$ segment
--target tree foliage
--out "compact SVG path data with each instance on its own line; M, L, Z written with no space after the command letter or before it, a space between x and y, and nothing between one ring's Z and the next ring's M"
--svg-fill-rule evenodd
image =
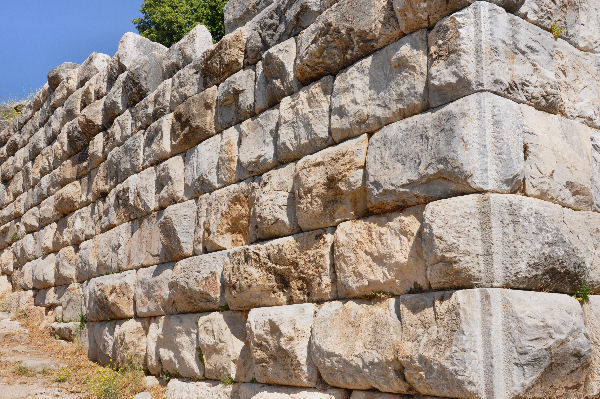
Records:
M224 34L224 20L223 11L227 0L144 0L140 10L143 16L132 20L141 35L151 40L162 44L168 47L176 43L198 24L204 24L212 35L215 42L221 39Z

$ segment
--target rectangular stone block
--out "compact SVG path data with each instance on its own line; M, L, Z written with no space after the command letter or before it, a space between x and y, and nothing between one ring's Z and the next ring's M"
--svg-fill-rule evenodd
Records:
M217 399L230 399L233 391L234 387L221 382L211 381L197 381L193 382L188 380L172 379L168 383L165 395L165 399L185 399L193 397Z
M185 151L212 136L216 133L215 126L217 103L217 87L210 87L196 95L192 96L176 108L173 113L173 123L171 127L170 138L170 144L173 152L177 153Z
M84 292L88 321L99 321L117 319L130 318L134 316L134 300L136 277L136 271L129 271L125 272L93 278L85 285Z
M577 119L595 127L600 126L600 103L589 100L600 96L600 86L587 84L600 78L595 55L579 51L563 40L555 40L552 35L495 5L487 2L477 2L467 8L439 22L429 35L430 62L429 73L429 89L431 106L438 106L474 92L485 90L500 94L521 103L526 103L544 111L561 114L573 119Z
M131 108L132 124L132 133L147 129L153 122L168 114L170 110L171 84L171 80L169 79L164 81L151 93L143 99L133 108Z
M330 388L322 390L308 388L288 387L282 386L244 383L237 386L238 390L239 399L348 399L349 392L345 390L341 389ZM398 398L383 398L386 399L400 399Z
M592 151L592 192L594 203L594 211L600 211L600 131L594 129L591 134Z
M279 109L276 108L266 111L255 117L242 122L239 126L239 170L240 179L244 179L250 176L259 175L271 169L277 165L276 146L279 118Z
M140 269L137 272L135 291L135 304L136 314L140 317L160 316L173 312L173 306L172 293L169 289L169 281L171 277L174 265L172 262Z
M371 137L367 159L367 184L369 208L378 212L423 203L442 198L481 191L514 192L522 185L524 162L522 124L519 106L513 102L488 93L478 93L459 100L446 106L397 122L382 129Z
M121 146L111 151L107 158L107 181L113 186L123 181L128 177L141 171L144 160L145 162L144 145L144 135L140 132L132 136Z
M296 202L296 213L299 226L306 231L335 225L346 220L358 218L365 214L367 210L365 180L365 164L367 156L368 138L366 134L304 158L297 163L294 178L294 187Z
M56 269L56 258L55 254L50 254L41 258L34 260L32 266L32 276L33 288L37 289L41 289L51 287L55 285L56 281L55 277Z
M197 215L196 210L195 201L192 200L170 206L160 213L158 221L158 227L160 231L160 236L161 252L160 256L162 261L169 262L185 258L193 255L194 234L196 225L196 219Z
M201 72L201 63L199 59L186 66L177 72L172 78L171 83L170 111L174 111L178 106L189 98L201 92L204 88L204 84Z
M282 100L280 106L280 115L277 145L277 157L280 162L290 162L323 149L334 143L329 133L330 123L330 116L331 94L333 87L333 77L327 76L319 81Z
M318 381L318 373L309 353L309 345L311 330L317 309L315 304L297 304L293 305L265 308L256 308L251 310L248 316L247 329L249 342L255 369L256 380L261 383L307 387L314 387Z
M217 131L222 131L247 119L254 115L254 99L255 77L255 70L253 66L240 71L227 78L218 88L216 127Z
M146 168L169 158L174 153L171 144L171 133L173 117L173 114L168 114L150 125L143 135L143 167Z
M204 80L204 86L208 87L219 84L232 75L242 69L244 65L244 58L245 56L247 32L245 28L240 28L231 33L226 35L213 47L206 50L201 60L201 74Z
M311 232L235 249L230 252L230 261L224 265L225 298L231 309L249 309L261 306L275 306L295 303L318 302L334 299L337 295L332 257L333 229L328 229Z
M172 204L177 203L182 201L184 197L184 156L175 156L167 160L156 166L155 170L156 174L155 191L156 200L159 208L164 208Z
M197 25L180 40L169 48L166 54L164 64L165 76L169 77L174 75L178 71L195 60L199 60L205 51L212 47L213 43L211 34L207 28L203 25Z
M428 95L426 87L427 75L427 30L420 30L391 44L358 62L342 72L336 78L332 94L331 129L333 138L336 142L368 132L373 132L388 124L422 112L428 105Z
M588 331L590 340L592 347L592 363L590 373L586 382L586 392L589 397L600 394L600 296L590 296L588 301L583 303L582 308L585 321L585 325Z

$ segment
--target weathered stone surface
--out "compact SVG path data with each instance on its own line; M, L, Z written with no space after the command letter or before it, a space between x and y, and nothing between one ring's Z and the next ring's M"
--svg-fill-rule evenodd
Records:
M589 337L585 328L581 308L576 299L565 295L494 289L477 289L453 292L407 295L400 298L400 309L402 324L402 344L399 359L403 366L406 380L418 391L425 394L459 398L486 398L490 397L523 398L548 397L583 398L584 384L592 356Z
M111 321L107 322L91 322L86 324L86 328L88 333L88 356L90 360L95 361L105 366L110 364L114 358L114 334L116 325L116 321Z
M160 217L162 213L158 212L128 223L131 226L125 232L123 238L126 240L118 250L119 261L123 269L136 269L170 261L163 250L161 235L161 230L159 226ZM165 240L172 239L174 244L179 237L173 236Z
M276 150L276 142L278 129L279 115L279 109L275 108L264 112L258 116L247 120L241 123L239 127L239 165L241 169L239 172L241 178L262 174L277 165Z
M175 156L156 166L155 170L156 172L155 194L158 207L163 208L175 203L181 202L184 196L184 156Z
M175 109L173 115L173 122L170 135L170 141L172 150L176 153L184 151L192 147L215 134L215 118L217 99L217 87L211 87L188 99Z
M145 158L144 136L140 131L126 140L122 146L115 149L109 153L106 161L107 167L107 180L110 185L115 185L123 181L130 176L140 172Z
M349 393L344 390L331 388L324 390L278 386L274 386L259 384L251 384L245 383L235 386L239 399L348 399Z
M0 277L0 298L3 298L8 294L12 293L12 285L8 278L8 276L2 275Z
M293 187L293 178L295 170L295 164L293 163L266 173L262 175L259 183L259 187L253 192L253 207L251 213L251 232L252 236L258 239L264 239L290 235L299 232L300 229L297 223L296 214L295 197Z
M523 115L524 143L526 149L524 175L524 190L527 195L556 203L579 210L592 210L594 200L592 190L592 143L591 139L592 129L584 125L562 117L548 114L523 105L522 110Z
M265 8L274 2L274 0L252 0L248 1L240 0L233 0L226 3L224 11L224 16L225 32L229 33L244 25L251 20Z
M110 56L101 53L93 52L81 65L78 69L78 79L77 88L82 88L85 84L88 81L94 76L102 71L106 70L111 59Z
M238 382L242 381L249 382L253 377L253 364L248 343L246 337L246 326L247 314L243 312L214 312L200 316L198 323L198 339L204 361L206 379L222 380L228 376Z
M182 103L189 98L201 92L204 88L204 83L201 74L201 59L196 61L195 61L183 68L174 75L172 79L171 86L170 110L173 111Z
M66 285L75 282L77 278L77 268L78 256L75 248L71 246L60 249L56 257L56 264L55 279L56 285Z
M185 155L185 178L184 193L186 198L194 198L206 193L209 193L221 187L218 170L220 157L221 134L206 139L196 146L188 150Z
M34 261L32 267L32 277L33 287L37 289L41 289L50 287L55 285L56 259L55 254L50 254L45 256Z
M442 108L424 113L387 126L372 136L367 157L367 183L369 208L377 212L423 203L442 198L481 191L514 192L520 187L523 177L523 143L520 110L518 105L510 101L488 93L479 93L459 100Z
M155 121L166 115L170 112L171 80L168 79L159 84L157 88L138 103L131 110L132 121L131 125L131 129L133 133L146 129Z
M388 124L423 111L428 105L426 84L427 78L427 30L421 30L391 44L348 68L336 77L332 95L331 128L333 138L336 142L368 132L373 132Z
M173 312L173 302L172 298L173 294L169 289L169 282L172 274L174 263L166 263L160 265L139 269L137 273L135 291L135 307L137 316L144 317L159 316Z
M282 100L280 106L280 116L279 135L277 145L277 157L280 162L289 162L320 150L332 144L334 140L329 136L331 92L333 87L333 77L327 76L321 80L301 90L297 93Z
M229 256L228 252L218 252L189 258L177 262L169 279L168 286L171 293L174 308L177 313L198 312L216 310L225 305L223 279L223 268L229 264Z
M89 139L103 130L106 124L106 115L104 112L104 107L105 99L101 99L91 104L83 110L77 119L77 122L84 136Z
M201 74L204 80L205 87L209 87L214 85L218 85L230 76L241 70L244 64L247 32L245 28L240 28L231 33L224 36L214 47L207 49L201 60Z
M216 191L210 194L205 200L210 206L210 212L207 213L204 227L203 244L208 251L213 251L225 249L230 249L235 247L249 244L251 240L250 232L251 194L255 187L255 183L251 182L243 182L238 184L232 185Z
M167 386L166 395L166 399L177 399L200 398L223 399L230 399L234 387L218 382L213 381L207 382L194 382L175 379L171 379Z
M145 97L156 89L163 82L164 70L163 66L165 57L163 50L156 52L152 52L144 55L135 61L126 74L123 83L123 90L127 99L127 103L132 106L140 102Z
M336 298L337 292L332 260L333 230L329 229L300 234L250 246L246 246L232 250L230 256L230 262L226 264L224 269L225 297L228 304L232 309L249 309L261 306L273 306L307 302L319 302Z
M66 62L52 69L48 74L48 83L51 90L55 90L66 77L69 72L79 67L79 65L71 62Z
M396 295L428 290L429 284L427 278L425 261L423 257L421 238L421 229L423 206L416 206L402 212L341 223L335 231L334 256L338 290L340 297L362 297L384 292Z
M224 130L251 117L254 113L254 102L255 72L254 68L250 67L240 71L227 78L218 88L217 109L216 127L218 131Z
M104 103L104 112L106 116L107 122L111 122L128 108L127 94L124 87L125 80L127 79L127 71L119 76L106 97Z
M251 309L249 314L247 328L251 351L254 361L255 375L258 382L273 384L314 387L318 380L318 373L311 359L309 351L309 344L311 329L317 308L314 304L299 304L277 307Z
M596 130L591 131L592 155L592 193L594 201L594 211L600 211L600 131Z
M193 254L193 245L196 222L196 209L194 200L172 205L165 209L160 217L158 224L160 231L160 240L162 253L161 258L166 261L174 261L188 257Z
M79 332L78 328L79 328L80 323L74 322L63 323L61 322L55 322L50 325L50 332L52 336L57 336L64 340L69 341L73 341Z
M158 120L148 127L145 133L141 132L144 141L143 144L143 167L148 167L169 158L174 153L171 144L170 131L172 130L173 118L173 114L168 114Z
M172 76L181 69L194 61L199 60L203 53L212 46L212 37L207 28L203 25L197 25L178 42L169 48L166 54L164 64L165 73L168 77Z
M199 314L187 314L185 315L178 315L166 316L159 318L153 320L154 328L151 324L150 330L158 328L155 344L151 342L152 336L149 331L148 338L148 367L153 374L159 375L161 371L187 378L202 379L204 372L204 367L198 355L198 328L197 323L199 318Z
M261 72L257 67L256 90L255 88L256 108L257 112L264 110L278 103L285 97L293 94L299 90L301 86L295 75L296 42L295 38L291 38L268 50L264 55L261 64Z
M107 130L104 144L103 155L105 158L114 149L123 143L131 136L132 132L131 126L132 122L131 111L126 111L116 118L113 122L112 126Z
M331 74L335 75L339 70L380 48L402 37L402 32L399 28L391 0L341 0L317 18L315 22L298 36L298 53L296 71L297 78L303 83L307 83L325 75Z
M93 321L100 321L110 319L130 318L134 316L134 300L136 273L135 270L126 272L103 276L91 279L85 287L84 291L88 320Z
M436 290L477 287L482 286L572 293L582 281L588 281L593 287L597 280L589 275L597 262L593 247L598 240L590 237L591 229L582 220L589 222L592 215L576 212L542 200L513 195L490 194L464 196L435 202L427 206L423 218L423 245L427 266L427 274L432 288Z
M126 367L125 366L145 368L146 354L147 344L146 339L147 319L130 319L116 322L114 334L114 358L116 366Z
M344 302L329 302L322 306L317 313L313 326L311 344L311 356L323 379L332 386L354 389L375 389L386 392L411 393L413 390L403 377L403 367L397 357L397 352L401 342L402 326L399 316L399 304L396 298L374 303L354 301Z
M507 13L502 8L487 2L478 2L438 23L429 36L430 61L429 74L430 105L437 106L478 91L485 90L497 93L519 102L526 103L544 111L562 114L572 119L579 119L592 126L600 126L600 104L588 101L599 96L600 88L587 83L598 80L597 62L594 55L577 50L564 41L554 39L551 33L532 25L520 18Z
M343 221L360 217L367 212L365 181L365 165L367 153L368 139L367 134L301 159L297 164L294 179L294 186L296 202L296 211L298 223L302 229L306 231L335 225Z
M585 325L589 334L589 338L592 346L592 361L589 373L586 382L586 394L590 397L600 394L600 311L600 296L590 296L588 301L582 304L582 308L585 320Z
M111 86L120 74L131 68L141 58L153 52L161 54L166 53L167 48L160 44L152 41L146 38L131 32L127 32L121 39L117 51L111 60L108 67L108 78L109 86Z

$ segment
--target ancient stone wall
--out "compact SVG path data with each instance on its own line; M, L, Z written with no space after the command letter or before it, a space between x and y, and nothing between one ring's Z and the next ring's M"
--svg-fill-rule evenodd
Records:
M167 398L263 399L522 398L598 398L600 394L600 295L579 302L572 294L579 288L600 294L600 9L598 1L503 0L230 0L226 12L227 36L214 46L206 28L198 27L170 49L128 32L113 57L94 53L81 65L65 64L49 72L48 82L18 119L0 133L0 290L15 291L6 297L8 307L41 306L54 321L53 331L67 339L81 333L91 358L100 363L138 361L153 375L171 376Z

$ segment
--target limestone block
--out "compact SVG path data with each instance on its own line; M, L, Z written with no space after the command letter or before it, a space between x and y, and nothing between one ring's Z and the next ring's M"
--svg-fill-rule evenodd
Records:
M135 269L163 263L168 261L163 251L160 232L159 221L161 216L161 212L157 212L140 219L132 221L130 229L131 233L129 237L125 236L126 240L118 255L122 257L121 264L124 266L120 269ZM173 237L174 241L178 237Z
M12 278L12 283L15 290L27 291L33 289L33 279L32 274L35 261L32 261L20 266L13 271Z
M252 355L254 363L256 380L263 383L283 385L314 387L318 381L318 372L311 359L309 351L309 345L311 330L317 308L314 304L298 304L285 306L252 309L248 315L247 330Z
M200 195L211 192L221 187L218 176L218 167L220 155L220 148L222 135L219 134L209 138L188 150L185 155L185 181L184 192L186 198L194 198Z
M170 111L173 111L182 103L189 98L203 91L204 87L204 83L201 73L201 59L194 61L174 74L171 84Z
M73 341L79 332L79 323L75 322L70 322L66 323L60 322L55 322L50 325L50 333L53 337L57 336L66 341Z
M331 93L333 86L333 77L327 76L319 81L282 100L280 106L280 117L279 134L277 146L277 156L279 161L283 163L298 159L305 155L311 154L331 145L333 141L329 134Z
M108 123L112 122L117 117L123 113L128 107L127 92L126 94L124 85L127 78L128 72L124 72L119 76L106 97L104 104L104 111Z
M114 340L113 347L115 364L119 367L130 366L145 368L146 352L147 344L146 339L147 319L131 319L127 320L121 320L116 322L114 333Z
M149 94L132 108L131 111L132 120L131 127L133 133L146 129L153 123L170 112L171 80L169 79L159 84L155 91Z
M132 270L121 273L102 276L91 279L85 287L84 292L88 321L98 321L114 319L130 318L134 316L134 299L136 276L136 272Z
M589 276L596 258L593 247L598 240L595 233L590 231L590 214L579 213L542 200L513 195L490 194L464 196L435 202L427 206L423 218L423 230L422 243L427 266L427 273L432 289L437 290L483 286L570 293L583 281L594 284L598 280Z
M172 273L174 265L172 262L140 269L137 272L135 291L135 304L136 314L140 317L144 317L159 316L173 312L172 292L169 289L169 283Z
M174 261L188 257L193 254L193 249L194 235L196 223L196 211L195 202L193 200L169 206L163 211L158 222L158 227L160 231L161 255L161 259L165 261Z
M78 118L82 110L88 106L82 108L82 102L83 88L77 90L67 98L62 108L63 110L63 119L70 121Z
M253 194L253 207L251 213L251 232L252 236L258 239L266 239L275 237L286 236L297 233L300 231L296 218L296 212L295 197L293 187L293 180L295 169L295 164L293 163L263 174L259 182L259 186Z
M111 60L108 67L108 82L110 87L114 83L119 75L129 69L144 56L153 52L164 54L167 52L167 48L160 44L152 41L146 38L131 32L127 32L120 40L117 51Z
M274 386L259 384L252 384L244 383L236 386L238 394L240 399L348 399L349 394L346 390L331 388L324 390L320 390L308 388L302 388L279 386Z
M129 106L133 106L138 103L144 98L155 90L164 80L164 70L163 65L166 54L162 51L155 52L151 52L142 56L134 62L128 71L123 82L123 89Z
M276 152L276 142L278 129L279 115L279 109L276 108L266 111L256 117L247 120L241 123L239 127L239 162L241 178L262 174L277 165Z
M178 313L200 312L216 310L225 305L223 277L223 269L229 265L229 256L228 252L224 251L188 258L177 262L169 279L168 286L171 293L175 311Z
M90 141L89 146L88 152L89 158L88 168L90 171L98 167L105 159L104 147L105 143L106 136L107 132L102 132L97 135Z
M212 35L204 25L197 25L178 42L170 47L166 54L164 63L165 75L169 77L174 75L178 71L194 61L199 60L203 53L213 45Z
M379 212L453 196L481 191L514 192L520 187L523 179L523 142L520 110L518 105L510 101L488 93L478 93L459 100L444 107L412 117L385 127L371 137L367 159L367 182L369 209Z
M592 189L592 143L591 139L592 129L582 124L557 116L538 111L524 104L522 108L524 123L524 143L526 150L524 174L524 187L526 195L546 200L579 210L592 210L594 201Z
M427 30L420 30L391 44L358 62L342 72L336 78L332 94L331 129L333 138L336 142L368 132L373 132L388 124L422 112L428 105L426 84L427 78Z
M173 154L171 144L170 133L172 126L173 114L169 114L152 123L143 136L143 167L145 168L167 159Z
M594 209L592 209L596 211L600 211L600 131L596 130L591 131L592 155L592 192L594 203Z
M230 399L233 391L234 387L215 381L201 381L195 382L176 379L172 379L168 382L165 399L177 399L200 398L223 399Z
M255 94L257 111L266 109L280 102L284 97L292 95L300 89L301 85L295 76L296 41L295 38L290 38L265 52L261 64L263 84L259 89L258 68Z
M562 114L572 119L579 119L592 126L600 126L600 105L588 100L599 96L600 88L594 85L590 86L588 82L598 80L598 72L594 55L577 50L563 40L555 40L550 33L508 13L498 6L485 2L477 2L467 8L439 22L429 35L429 86L430 102L432 106L437 106L475 92L485 90L500 94L521 103L526 103L544 111Z
M297 78L304 84L326 75L331 74L335 75L338 71L365 56L397 40L402 36L402 32L399 28L391 0L341 0L318 17L315 22L298 36L298 51L296 71Z
M104 112L104 107L105 99L100 99L89 105L82 111L77 119L77 122L83 134L88 139L105 129L106 123L106 116Z
M316 229L335 225L343 221L360 217L365 214L367 210L365 182L365 165L367 153L368 139L367 134L356 138L306 157L297 163L294 179L294 187L296 202L296 211L298 223L304 231Z
M315 231L278 239L261 244L241 247L231 251L230 262L226 264L224 270L225 298L231 309L249 309L261 306L275 306L295 303L318 302L335 299L337 294L332 258L333 229Z
M240 27L245 25L249 21L251 20L266 7L273 3L273 0L252 0L248 1L238 0L227 1L224 11L224 16L225 32L229 33Z
M600 296L590 296L589 301L582 303L582 308L585 320L585 325L589 334L589 338L592 346L592 362L589 374L586 381L586 394L590 397L597 396L600 392L600 352L599 348L600 342Z
M142 169L143 161L145 161L144 152L144 136L140 131L126 140L124 144L110 152L107 158L107 179L110 186L113 186L123 181L130 176L140 172Z
M249 345L246 338L246 328L247 314L242 312L214 312L201 315L198 321L198 339L204 361L206 379L221 380L229 376L236 382L242 381L249 382L253 377L253 365Z
M244 62L247 32L245 28L240 28L233 32L224 36L214 47L207 49L202 58L201 63L201 74L204 80L204 86L208 87L219 84L229 77L242 69Z
M7 276L3 275L0 275L0 298L4 298L8 294L12 293L12 285L10 281ZM245 335L245 331L244 329L244 333Z
M400 295L412 292L425 291L429 289L426 266L422 251L421 230L423 207L417 206L398 213L370 217L365 219L349 221L340 224L335 233L334 256L338 290L340 297L363 297L383 292Z
M105 138L103 153L103 157L106 158L111 151L122 144L131 136L132 132L131 126L132 122L131 111L126 111L114 120L112 126L107 131Z
M155 193L157 204L159 208L164 208L172 204L180 202L184 196L184 156L175 156L167 160L156 166L155 171L156 172Z
M84 86L84 84L94 76L107 68L109 63L111 59L110 56L101 53L93 52L81 65L78 69L77 79L78 81L77 87L80 88Z
M32 270L32 277L33 287L36 289L41 289L50 287L55 285L56 262L56 258L55 254L50 254L38 259L33 261Z
M217 99L217 87L210 87L196 95L192 96L176 108L173 113L173 122L170 134L170 143L174 153L178 153L186 150L190 148L215 134L215 118Z
M336 302L328 302L319 309L313 325L311 344L311 356L320 374L327 383L333 386L354 389L375 389L386 392L412 393L412 389L403 376L403 367L396 354L401 343L402 326L399 316L399 304L397 299L388 299L383 301L371 303L360 301Z
M82 317L86 315L86 309L84 303L84 293L81 284L74 283L67 286L58 298L62 311L62 315L63 321L81 321Z
M56 266L55 279L56 285L67 285L76 281L77 277L77 266L78 258L76 248L69 246L60 250L56 256Z
M26 232L29 233L38 230L40 226L39 223L39 217L40 207L35 207L30 209L22 216L21 221L22 222Z
M114 334L116 325L116 321L110 321L106 322L87 322L86 327L88 334L88 356L90 360L95 361L105 366L110 364L115 357L114 354Z
M83 282L97 276L98 275L97 268L98 253L97 240L93 239L84 242L79 245L77 256L78 257L77 264L77 282Z
M48 83L51 90L54 91L66 77L69 72L79 67L79 65L71 62L66 62L52 69L48 74Z
M251 199L251 194L254 189L256 184L251 181L241 182L216 191L210 194L206 200L211 208L206 217L203 243L205 248L209 251L221 250L249 244L251 239L250 234L250 211L252 206Z
M86 116L82 116L82 113L77 119L65 124L58 137L62 153L65 158L75 154L84 149L88 145L89 137L86 137L83 132L78 123L79 120L84 120ZM91 106L96 107L100 104L92 104L85 109L88 110ZM88 125L87 129L91 129ZM96 129L100 126L98 126L93 129Z
M81 185L81 181L75 181L60 189L62 190L58 191L54 197L54 203L55 211L60 214L65 215L79 208L82 198Z
M76 91L77 87L77 68L75 68L66 73L63 80L57 87L52 94L48 100L50 108L50 110L55 110L63 105L69 96Z
M162 370L173 375L179 375L186 378L203 379L204 367L199 357L198 349L198 328L197 323L199 318L199 314L186 314L184 315L174 315L161 317L159 323L155 346L150 344L150 332L148 336L149 340L148 352L153 351L155 353L149 353L148 365L150 370L153 374L161 374L154 371L157 370ZM156 319L151 323L157 323ZM156 363L152 364L152 358Z
M0 254L0 273L4 275L11 275L13 272L13 252L9 249L5 249L7 250L3 250Z
M254 112L254 103L255 69L251 67L240 71L227 78L218 88L216 127L218 131L226 129L253 116Z
M93 237L96 233L100 217L100 213L99 204L93 203L86 207L78 210L69 216L69 227L71 230L73 244L76 244Z
M400 311L402 323L402 345L398 357L403 366L406 381L422 394L461 398L486 398L490 397L521 398L550 397L583 398L584 384L592 356L589 337L584 325L582 310L577 300L567 295L495 289L476 289L453 292L407 295L400 298Z

